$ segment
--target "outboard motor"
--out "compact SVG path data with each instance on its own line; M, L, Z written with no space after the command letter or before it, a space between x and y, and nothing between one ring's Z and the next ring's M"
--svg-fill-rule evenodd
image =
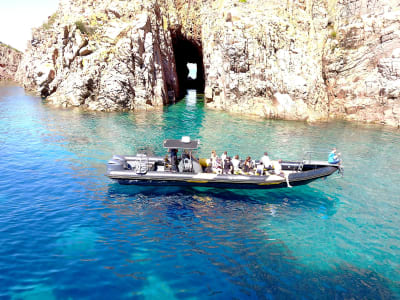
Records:
M107 172L116 171L120 171L124 170L129 169L129 167L124 156L114 155L111 160L108 161L107 168Z

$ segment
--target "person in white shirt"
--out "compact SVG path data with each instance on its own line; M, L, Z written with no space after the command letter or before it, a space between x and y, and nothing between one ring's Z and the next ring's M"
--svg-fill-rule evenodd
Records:
M285 174L282 170L282 164L281 166L282 161L280 158L278 161L274 161L273 166L274 164L274 171L276 175L283 177L287 180L286 181L288 187L292 187L289 182L289 175Z
M282 173L282 168L281 164L282 160L280 158L278 161L274 161L273 164L274 168L274 172L276 175L280 176L284 173Z
M239 156L237 155L235 155L231 162L232 162L234 174L238 174L240 173L240 169L239 167L240 163Z
M222 155L221 154L221 159L225 160L227 157L227 151L224 151Z
M224 169L225 161L227 157L227 151L224 151L222 155L221 156L222 169Z
M264 152L264 156L261 158L261 162L263 163L265 169L270 170L272 168L272 164L267 152Z
M262 176L264 173L264 166L262 161L261 160L260 164L257 165L256 170L256 174Z
M212 150L210 159L211 167L213 173L221 174L222 173L221 162L217 155L215 150Z

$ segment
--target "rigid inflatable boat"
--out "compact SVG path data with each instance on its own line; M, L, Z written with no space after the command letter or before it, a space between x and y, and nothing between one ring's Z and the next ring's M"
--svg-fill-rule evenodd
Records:
M341 172L343 168L338 164L333 164L323 161L315 161L310 158L297 161L281 161L282 170L280 174L275 174L274 170L266 170L260 175L249 173L240 172L239 174L222 174L210 172L210 170L205 159L195 159L192 155L192 151L198 148L199 140L192 140L188 137L184 137L180 140L164 140L163 147L168 150L169 154L164 157L155 157L144 154L138 154L134 156L127 156L115 155L108 161L106 176L124 185L164 186L218 187L216 188L243 189L267 189L280 188L303 185L320 178L326 177L336 172ZM256 160L255 165L261 163ZM181 151L180 156L177 154Z

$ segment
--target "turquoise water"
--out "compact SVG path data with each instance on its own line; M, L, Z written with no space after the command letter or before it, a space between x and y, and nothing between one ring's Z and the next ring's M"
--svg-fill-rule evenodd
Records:
M254 120L205 109L201 98L191 92L186 99L161 111L146 113L103 113L53 108L43 103L41 99L26 95L21 88L3 85L0 89L0 147L2 158L0 171L0 299L98 299L123 298L146 299L243 299L247 298L258 299L400 299L400 226L399 205L400 186L399 131L381 127L340 123L310 125L300 122ZM179 138L184 134L201 140L200 156L208 156L211 150L258 158L266 150L275 158L302 158L303 149L329 150L336 145L344 156L345 178L332 177L302 187L267 191L242 191L210 189L146 188L119 186L104 176L106 161L114 154L134 154L143 147L158 155L164 154L161 143L164 138Z

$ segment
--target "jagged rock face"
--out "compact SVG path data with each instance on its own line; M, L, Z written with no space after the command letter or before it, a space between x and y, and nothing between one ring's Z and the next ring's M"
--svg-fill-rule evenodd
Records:
M66 106L81 106L94 110L146 110L161 106L174 101L178 90L170 32L165 27L159 6L149 1L144 4L121 1L82 1L62 1L56 15L51 17L47 29L41 28L33 30L33 36L27 54L18 71L19 79L23 83L25 88L33 90L55 104Z
M255 114L263 117L302 120L327 119L328 100L322 75L322 65L323 43L328 22L327 12L323 1L292 2L289 6L278 1L270 0L266 1L249 1L242 3L235 1L225 1L211 13L203 26L203 41L206 76L206 98L208 106L245 114Z
M12 48L11 47L0 42L0 81L11 81L15 80L15 76L17 69L22 57L22 53Z
M337 3L337 36L329 40L325 49L324 66L324 72L330 101L329 112L332 117L359 121L379 123L400 127L400 1L342 0Z
M207 21L203 23L203 41L206 76L206 87L205 94L208 106L246 114L256 114L264 117L303 120L345 119L386 124L399 127L400 107L400 83L399 79L400 63L400 1L362 0L316 1L291 1L292 5L270 0L268 1L248 1L244 4L233 1L220 2L220 6L215 8Z
M292 1L270 0L215 0L211 1L151 0L143 2L116 0L97 1L91 0L62 0L57 14L49 19L48 25L33 31L33 37L25 59L20 66L18 74L25 87L35 90L52 102L66 106L83 106L93 110L150 109L175 101L183 76L176 73L176 62L179 61L179 72L183 71L182 49L177 53L176 37L183 38L198 49L203 63L200 67L208 107L239 113L264 117L313 121L337 118L381 123L399 127L399 61L400 3L396 0L296 0Z

